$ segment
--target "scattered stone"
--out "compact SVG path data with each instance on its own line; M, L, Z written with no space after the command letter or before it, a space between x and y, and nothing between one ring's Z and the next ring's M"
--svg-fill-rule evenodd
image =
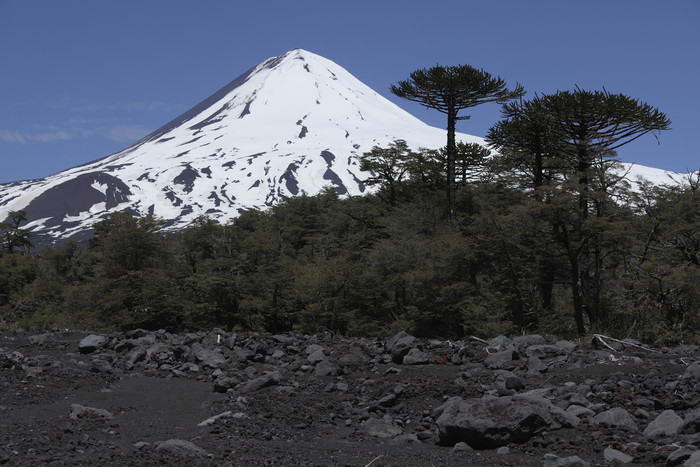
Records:
M129 370L133 369L137 362L144 361L147 354L145 349L142 347L135 347L127 353L124 359L124 363L123 365L125 369Z
M212 349L204 347L200 343L195 343L192 347L196 360L205 366L212 368L217 368L222 365L226 362L226 360L219 350Z
M376 404L377 406L384 407L390 407L394 405L397 399L397 395L392 393L379 399Z
M422 365L430 363L432 359L430 355L416 348L412 348L414 349L409 350L407 354L403 358L402 364L406 365Z
M540 358L535 355L528 357L527 364L528 374L538 374L546 370L547 367Z
M535 345L542 345L547 344L545 340L541 335L537 334L530 335L525 335L517 336L512 339L513 344L519 349L525 349L528 347Z
M596 424L601 424L619 428L626 428L635 431L639 430L631 415L624 409L619 407L616 407L602 412L593 417L593 422Z
M620 451L610 447L609 447L604 450L604 459L609 462L615 461L619 463L626 464L633 463L634 457L624 453Z
M93 452L85 461L96 461L94 447L118 453L122 420L136 413L130 403L114 403L115 417L107 410L71 405L71 418L90 434L37 430L36 409L31 408L32 436L51 442L28 446L29 436L17 438L5 420L23 404L30 405L53 398L52 381L66 374L97 383L143 373L150 377L173 378L173 385L198 380L217 394L200 409L213 408L188 423L179 436L196 443L199 438L190 430L204 429L214 440L249 439L295 442L310 436L336 436L350 443L371 438L378 444L407 445L422 443L425 449L434 444L455 446L438 454L455 466L455 461L501 460L504 465L530 464L549 450L580 454L569 457L546 454L543 466L588 466L581 456L605 465L699 465L700 459L690 459L700 439L700 397L695 389L697 361L699 349L691 346L651 354L625 342L623 352L539 336L498 337L490 340L443 341L420 339L400 332L384 344L379 339L358 339L323 333L311 336L288 336L254 333L237 335L217 330L180 335L142 330L91 336L78 350L88 358L67 351L64 359L53 351L69 349L58 332L21 336L0 335L0 424L1 442L19 453L0 452L0 463L15 463L50 464L55 455L43 447L61 439L71 442L71 453ZM143 461L155 461L156 448L167 452L161 460L173 464L172 454L206 456L205 449L180 444L184 439L157 443L140 442L136 447ZM215 463L232 461L240 451L234 441L231 448L217 450ZM290 461L281 454L268 459L282 466ZM143 418L157 433L159 420ZM459 454L462 449L496 451ZM102 457L105 462L116 462L116 458ZM254 394L267 386L274 389ZM76 380L75 389L84 382Z
M566 412L575 416L580 419L585 418L591 418L595 416L595 412L585 407L578 405L570 405L566 410Z
M674 451L668 456L666 460L665 467L676 467L681 465L687 460L697 451L697 447L693 446L684 446Z
M489 368L494 369L499 369L503 368L515 358L517 358L517 352L511 349L508 350L500 351L488 354L484 360L484 364Z
M490 353L495 352L499 352L507 348L512 348L514 342L506 336L500 335L493 338L487 342L487 346L485 350Z
M79 352L82 354L86 354L94 352L108 342L108 340L105 336L93 334L91 334L83 338L79 343Z
M689 458L684 461L683 466L684 467L700 467L700 451L697 451L692 454L691 454Z
M344 352L339 356L337 360L339 365L343 368L347 368L352 371L357 371L364 367L367 363L369 359L367 357L360 348L353 346L348 352Z
M328 359L324 359L317 363L314 368L314 374L317 376L324 376L337 375L340 371L338 367L332 362Z
M474 449L466 443L464 442L458 442L453 446L453 451L461 452L468 451L474 451Z
M691 434L700 433L700 408L698 408L686 414L684 421L678 432L682 434Z
M274 371L263 375L239 386L237 389L244 393L248 393L257 391L263 388L279 384L281 377L279 371Z
M684 423L683 419L676 414L674 410L665 410L655 419L651 422L643 432L643 435L648 438L661 437L667 437L676 435L679 429Z
M326 355L324 353L322 348L319 349L314 351L307 356L307 360L310 364L314 365L326 359Z
M216 379L214 385L214 392L225 393L230 389L233 389L242 382L239 376L229 376L224 374L220 374Z
M205 450L188 441L179 439L170 439L165 441L156 442L156 451L167 451L186 456L201 457L208 457L209 455Z
M541 407L508 397L473 399L464 400L456 396L447 402L441 415L437 420L439 431L440 443L446 445L453 445L460 441L465 442L475 449L493 449L513 443L523 443L550 424L549 414Z
M545 454L544 458L543 467L589 467L589 464L582 459L578 456L572 456L564 458L560 458L554 454Z
M113 414L106 410L97 408L90 407L86 407L78 404L71 404L70 418L76 420L88 416L95 416L110 419L114 417Z
M391 423L385 422L385 421L373 418L369 418L364 423L364 431L371 436L384 439L389 439L399 435L402 433L401 428Z
M507 389L511 389L517 391L519 391L525 388L525 386L522 380L518 377L514 375L510 376L508 376L505 380L505 388Z
M416 434L412 433L408 433L406 434L400 434L391 439L389 442L390 445L395 445L416 444L421 444L421 442Z
M397 364L402 364L404 358L409 352L413 348L416 338L407 334L405 331L401 331L392 338L387 344L387 348L390 352L392 361Z
M46 332L48 333L37 334L39 335L33 335L28 337L29 342L34 345L43 345L48 341L52 340L53 338L53 333Z
M199 423L198 426L202 427L211 425L222 419L231 418L237 419L248 418L244 413L240 412L233 413L232 411L227 411L209 418Z
M687 379L700 380L700 362L695 362L690 365L686 369L681 378L681 379L685 380Z

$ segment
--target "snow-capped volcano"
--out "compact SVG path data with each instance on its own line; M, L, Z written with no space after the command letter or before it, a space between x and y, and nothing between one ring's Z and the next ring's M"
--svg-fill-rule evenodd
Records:
M437 148L446 145L445 130L428 126L378 94L332 61L303 50L295 49L281 56L271 58L254 67L196 106L131 146L111 156L40 179L0 185L0 219L5 219L10 211L26 210L29 220L27 227L36 236L60 239L85 234L104 213L126 210L137 215L153 214L166 220L171 229L183 228L201 214L226 222L248 209L263 208L300 193L316 194L325 186L333 186L339 194L357 195L366 191L362 181L367 176L359 171L359 156L376 145L384 146L396 139L405 139L411 148ZM483 143L482 138L458 133L457 140ZM659 171L658 178L671 173Z
M30 221L27 227L36 235L47 235L57 238L73 236L89 229L106 212L127 210L138 215L153 214L167 220L172 228L181 228L203 213L224 223L248 208L262 208L303 192L315 195L325 186L332 186L341 194L361 195L365 190L362 180L367 176L360 172L358 157L376 145L385 146L396 138L405 139L411 147L442 147L446 142L445 131L426 125L375 92L332 61L303 50L295 49L281 56L268 59L245 73L199 104L128 148L111 156L40 179L0 185L0 219L4 219L9 211L25 209ZM477 137L458 135L464 141L483 141Z

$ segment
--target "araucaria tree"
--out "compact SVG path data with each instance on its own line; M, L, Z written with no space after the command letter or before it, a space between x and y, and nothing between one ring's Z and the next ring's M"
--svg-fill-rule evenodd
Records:
M398 96L424 105L447 115L447 144L446 148L447 164L447 216L451 221L454 217L456 184L455 163L457 153L455 135L456 121L470 119L469 115L459 116L458 111L489 102L503 102L523 96L525 92L523 87L519 84L512 90L508 89L504 80L499 77L494 77L482 69L477 69L468 65L462 65L447 67L437 65L430 68L417 70L411 73L408 79L391 86L391 92Z
M601 250L603 231L611 224L607 198L611 195L609 191L619 177L610 177L610 169L616 149L646 134L656 135L671 126L665 114L647 104L622 94L612 94L605 90L591 92L578 89L574 91L565 91L539 97L528 103L504 106L504 119L491 129L488 138L495 147L505 153L515 154L520 160L517 166L532 175L537 199L546 202L554 238L561 246L567 259L576 327L579 334L585 333L584 316L588 317L589 325L594 329L599 322L603 308L601 301L603 262L605 256ZM537 194L537 189L546 185L549 196L545 199Z

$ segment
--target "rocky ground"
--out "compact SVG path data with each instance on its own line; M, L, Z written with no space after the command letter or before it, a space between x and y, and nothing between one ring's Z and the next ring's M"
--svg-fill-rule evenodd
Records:
M349 339L331 335L234 335L221 330L182 335L139 331L105 335L71 332L37 334L0 330L0 465L253 465L430 466L463 465L506 466L584 466L633 465L700 466L700 379L700 350L696 347L645 347L637 342L595 338L592 342L576 343L538 335L452 342L420 340L401 332L390 339Z

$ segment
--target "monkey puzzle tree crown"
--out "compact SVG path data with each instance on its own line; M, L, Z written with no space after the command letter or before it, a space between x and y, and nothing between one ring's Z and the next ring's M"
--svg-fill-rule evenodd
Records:
M411 73L408 80L401 81L390 87L392 93L398 96L421 104L447 114L484 103L491 102L503 102L520 97L525 94L524 88L519 84L512 90L507 89L505 81L499 77L494 77L482 69L477 69L468 65L459 65L446 67L437 65L433 67L417 70ZM457 117L458 120L467 120L469 116Z

